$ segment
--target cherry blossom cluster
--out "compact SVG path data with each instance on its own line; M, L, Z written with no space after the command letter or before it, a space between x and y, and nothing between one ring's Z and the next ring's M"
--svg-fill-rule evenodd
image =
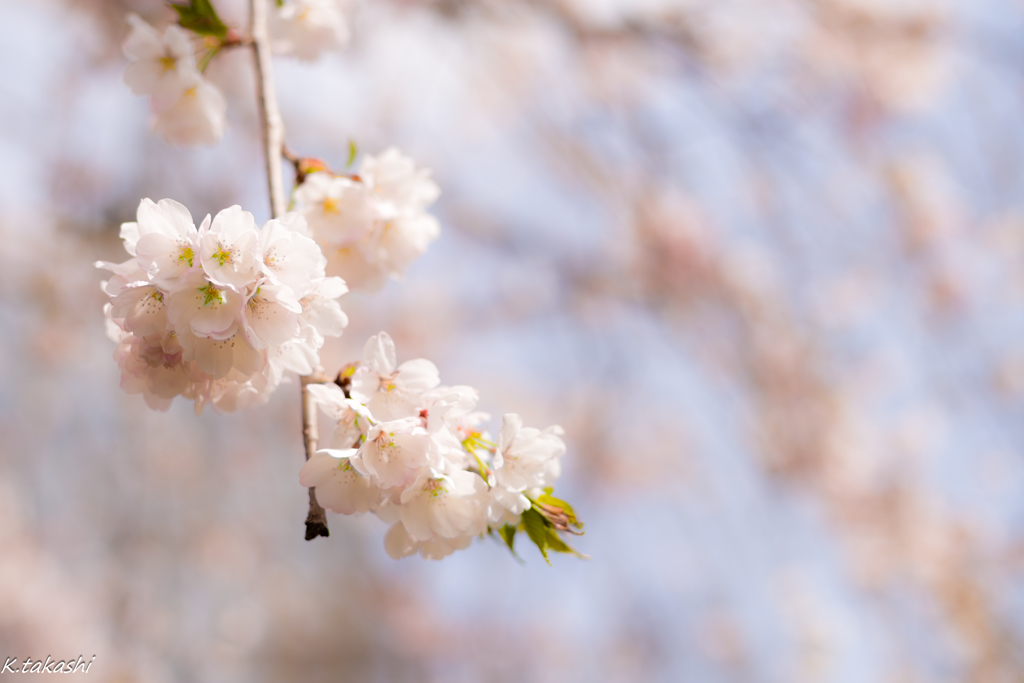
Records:
M378 156L364 156L355 174L332 174L320 163L310 172L298 172L300 182L293 195L295 210L306 217L314 237L328 257L328 273L343 277L352 288L377 290L390 278L401 279L408 268L440 234L439 223L425 210L438 198L439 190L428 169L418 168L413 160L391 147ZM222 92L202 75L208 63L221 49L247 43L248 39L223 23L208 0L191 0L190 5L172 5L179 13L179 23L160 32L135 15L130 15L131 32L123 48L131 63L124 78L135 94L151 96L154 130L172 143L214 145L225 133L226 103ZM324 51L340 48L349 38L348 27L337 0L268 0L270 44L275 53L312 61Z
M307 219L314 238L322 245L328 258L328 272L344 277L352 288L377 289L389 278L401 279L410 264L424 253L440 232L438 221L424 210L437 199L440 192L428 169L418 168L414 161L393 147L377 156L365 156L355 175L335 175L325 170L308 174L294 193L294 208Z
M135 14L128 15L131 31L122 49L131 62L124 76L125 81L136 95L149 96L153 114L152 128L168 142L185 145L213 145L221 139L225 128L227 104L222 92L202 75L209 61L223 48L245 43L223 23L208 0L194 1L188 5L172 5L179 13L179 24L168 25L162 33ZM290 0L284 3L267 0L270 10L268 26L271 36L271 47L274 52L307 60L316 59L323 51L340 48L349 38L348 27L337 0Z
M490 416L474 410L479 393L469 386L441 386L438 368L427 359L410 360L398 365L393 340L383 331L366 342L361 362L343 372L339 383L307 385L307 390L320 409L335 422L329 448L318 451L300 471L300 484L314 489L322 507L343 514L372 512L391 526L385 537L385 550L395 559L418 553L427 559L439 559L468 546L474 537L496 533L512 548L516 532L522 528L547 558L547 550L574 552L559 539L557 531L573 531L580 526L569 504L551 497L552 486L561 473L561 458L566 450L560 426L540 430L523 426L520 416L506 413L495 442L484 426Z
M334 383L320 383L319 352L327 336L340 336L348 322L336 299L352 288L377 289L390 279L399 279L439 235L439 222L427 211L441 192L427 170L393 147L376 156L365 156L352 173L332 173L322 161L282 152L296 169L291 211L258 227L252 215L235 205L196 226L187 208L169 199L140 202L136 222L122 224L121 237L131 258L123 263L96 263L113 274L102 286L111 299L104 308L124 389L156 409L167 410L177 395L193 401L198 414L207 404L226 412L264 403L289 372L303 375L303 396L336 421L326 449L313 453L315 429L304 415L308 461L299 474L302 485L313 488L306 539L328 534L320 506L344 514L373 513L391 525L384 542L390 556L441 559L486 533L499 538L515 553L515 538L522 531L547 560L549 551L577 554L560 535L582 533L571 505L552 496L565 448L560 427L526 428L517 414L505 414L496 441L486 429L489 416L476 410L477 390L466 386L441 386L437 367L423 358L398 365L393 341L383 332L367 341L363 360L345 368ZM216 144L224 134L227 110L224 94L203 75L219 51L244 45L309 61L348 42L348 28L338 0L254 0L251 37L223 23L210 0L179 0L171 5L179 20L160 31L133 14L123 51L131 61L124 78L134 93L150 97L153 130L174 144ZM268 162L281 163L282 150L267 143ZM358 155L351 141L347 169Z
M171 143L212 145L222 138L224 130L227 104L222 92L203 76L197 64L196 50L190 32L177 25L169 25L161 33L138 16L132 14L127 17L131 25L131 31L123 47L125 54L132 63L125 73L124 80L135 94L149 96L153 115L152 124L154 131Z
M142 394L150 407L165 411L178 394L194 401L197 414L209 403L224 412L265 402L288 370L305 376L319 365L319 351L327 336L339 336L348 322L336 299L348 291L343 279L325 276L325 259L318 245L308 237L305 218L293 212L258 227L252 215L235 205L205 219L197 229L187 208L169 198L156 203L144 198L138 208L137 221L121 225L121 236L131 259L119 264L100 262L96 265L114 273L102 288L112 298L105 308L109 331L117 346L114 356L121 370L121 387L131 394Z

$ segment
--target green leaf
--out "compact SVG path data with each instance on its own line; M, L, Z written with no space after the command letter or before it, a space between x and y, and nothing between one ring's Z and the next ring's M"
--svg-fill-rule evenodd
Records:
M277 8L278 6L279 8L284 6L284 0L275 0Z
M506 524L499 529L499 533L510 550L514 553L514 541L517 530L513 525Z
M555 527L535 508L531 507L522 514L521 525L532 542L537 546L545 560L551 565L548 553L550 551L575 555L582 559L589 559L589 556L580 553L564 542Z
M350 140L349 143L349 154L347 162L346 167L347 168L351 167L358 153L358 149L354 141Z
M547 530L551 528L541 514L531 507L522 513L521 522L522 526L530 539L538 548L546 562L551 565L547 552L549 536Z
M200 35L208 35L223 39L227 32L227 27L221 20L209 0L191 0L190 4L186 5L171 4L171 7L178 13L179 23L182 27Z
M554 529L549 528L549 532L547 538L547 543L550 549L557 552L572 554L579 556L581 555L570 547L562 540Z
M523 563L522 559L516 552L514 548L514 540L518 530L515 526L507 524L498 530L499 535L504 541L514 557L518 562Z

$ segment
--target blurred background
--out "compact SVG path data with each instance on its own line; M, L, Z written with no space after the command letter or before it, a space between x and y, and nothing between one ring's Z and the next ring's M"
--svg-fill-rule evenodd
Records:
M229 133L214 149L175 149L148 132L148 106L122 83L128 10L162 26L174 16L157 0L0 0L4 30L0 55L0 656L95 659L93 679L148 682L377 681L1010 682L1024 679L1024 3L1014 0L382 0L351 3L352 45L314 64L277 59L278 90L291 149L343 168L350 138L367 154L394 144L436 172L442 235L402 283L342 300L352 324L323 354L328 370L358 357L366 337L384 329L396 339L400 359L431 358L447 383L475 385L491 413L519 412L530 426L564 425L569 448L558 489L588 524L576 546L593 560L556 556L553 569L525 545L523 566L489 539L440 562L386 557L380 520L330 515L331 538L303 541L307 494L296 479L303 460L296 384L281 386L269 405L242 414L197 416L181 398L164 414L123 393L103 325L97 260L124 260L117 232L144 197L177 199L199 217L239 202L263 222L269 215L248 52L222 53L207 73L229 96ZM242 0L214 0L224 19L246 25Z

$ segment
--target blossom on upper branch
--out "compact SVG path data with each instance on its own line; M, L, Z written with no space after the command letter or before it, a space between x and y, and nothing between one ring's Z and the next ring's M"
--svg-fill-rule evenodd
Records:
M136 221L121 225L125 249L134 257L121 264L98 263L115 274L103 287L112 300L105 310L118 346L115 355L122 373L122 387L130 393L142 393L151 407L166 410L174 396L181 395L194 401L198 412L208 403L221 410L229 411L266 401L287 371L309 374L319 363L319 350L326 336L339 336L348 321L334 298L348 291L341 279L325 277L318 248L305 234L304 218L293 213L259 227L251 215L236 205L205 219L198 230L187 208L168 198L157 203L141 200ZM286 264L313 265L300 273Z
M184 145L213 145L223 137L226 119L226 101L219 89L201 76L175 103L165 109L155 109L155 116L153 120L153 129L169 142Z
M288 0L279 6L275 0L266 0L271 6L268 21L268 28L271 40L271 48L275 53L294 56L303 60L314 60L323 52L338 49L349 41L349 32L347 23L337 0Z
M124 44L125 55L132 61L125 73L125 81L136 95L150 95L153 114L152 127L167 141L178 144L214 144L223 136L226 111L226 101L222 93L203 76L198 67L191 34L180 26L170 25L161 33L136 15L131 14L127 17L132 29Z
M389 277L400 279L411 263L421 256L440 233L439 223L425 209L438 198L439 190L428 169L418 168L412 160L392 147L377 157L368 156L361 163L358 174L351 176L336 176L324 171L309 174L295 192L295 209L308 220L312 235L323 248L328 260L328 272L341 276L355 288L378 289Z
M307 386L310 398L334 423L329 447L320 451L300 470L300 484L316 488L317 500L327 509L345 514L372 512L391 526L385 537L385 550L395 559L417 553L427 559L439 559L470 544L473 538L485 533L499 533L508 546L521 528L547 557L547 551L573 552L557 535L579 525L568 504L550 497L551 488L561 471L560 458L565 452L560 426L542 430L524 427L518 415L506 414L496 444L482 426L490 416L474 411L479 393L469 386L438 386L440 379L435 364L421 358L398 364L394 343L384 331L366 341L361 364L347 376L346 391L334 383Z
M168 25L162 34L136 14L129 14L127 19L131 27L131 31L123 46L124 53L132 61L123 78L134 94L152 96L155 109L163 109L172 105L190 88L195 84L200 75L190 33L176 25Z

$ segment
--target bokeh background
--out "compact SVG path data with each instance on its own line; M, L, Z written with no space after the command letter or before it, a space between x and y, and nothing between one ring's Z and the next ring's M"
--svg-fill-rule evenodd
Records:
M199 216L238 202L264 220L268 214L249 53L218 56L207 74L228 94L230 130L214 149L175 149L149 133L147 105L122 84L127 10L161 25L173 15L156 0L0 0L0 454L0 656L96 659L92 679L148 682L377 681L1010 682L1024 679L1024 4L1017 0L372 0L348 5L354 39L346 50L310 65L280 58L275 67L290 148L343 167L350 138L369 154L394 144L436 172L443 234L402 283L342 300L352 325L323 356L328 369L358 358L364 339L382 329L396 338L400 360L428 356L448 383L476 385L491 413L520 412L529 425L563 424L570 447L558 493L575 503L589 530L576 545L593 560L557 556L551 569L526 546L522 566L489 539L440 562L388 559L378 519L330 516L331 538L303 541L306 494L296 480L302 456L297 385L283 386L266 407L235 415L195 414L181 399L165 414L122 392L103 326L96 260L123 260L117 234L142 197L177 199ZM243 1L214 0L224 18L245 25Z

